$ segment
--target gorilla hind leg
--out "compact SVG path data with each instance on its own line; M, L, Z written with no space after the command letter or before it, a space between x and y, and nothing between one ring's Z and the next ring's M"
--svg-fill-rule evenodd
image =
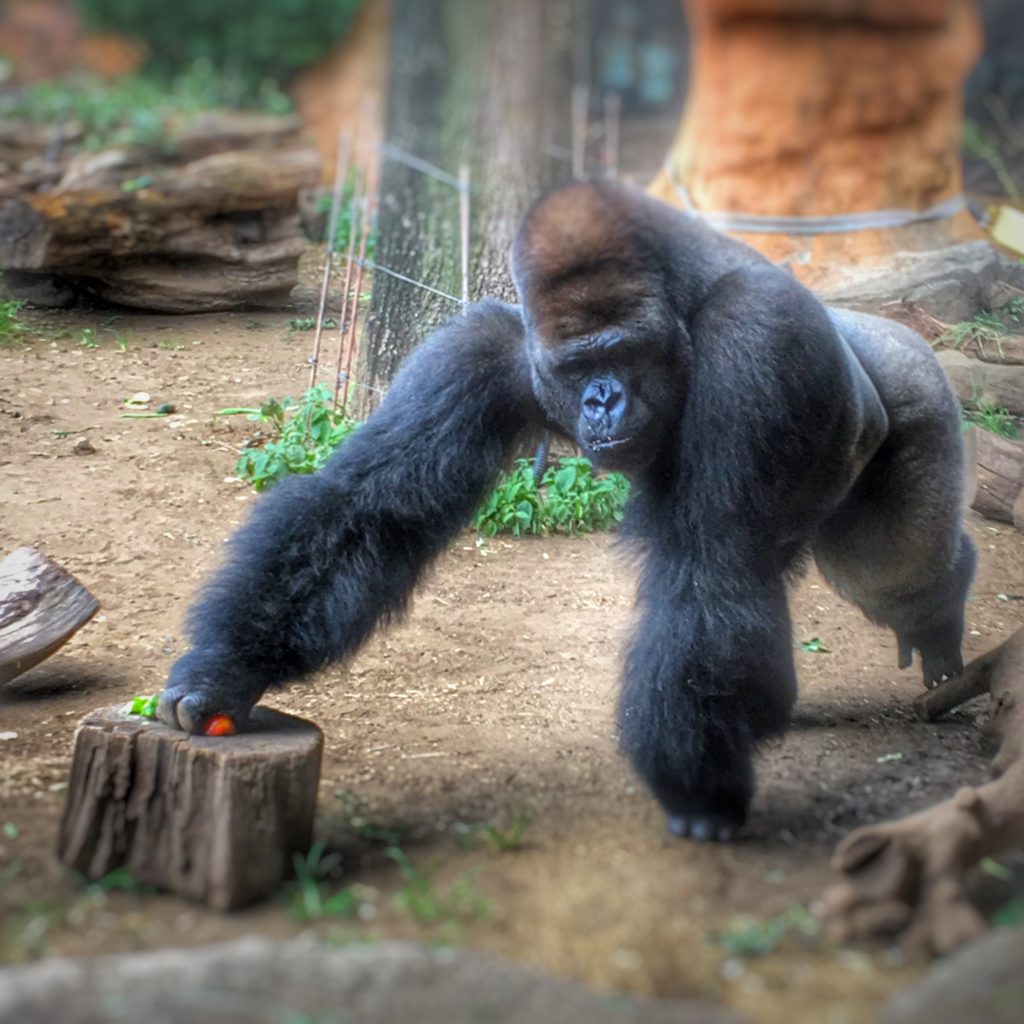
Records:
M871 621L890 627L897 637L899 668L910 667L914 650L921 654L924 685L930 687L961 670L965 604L976 566L975 547L960 525L959 509L947 498L945 508L932 502L930 522L927 516L927 496L915 496L913 488L889 489L869 472L823 528L814 545L814 556L824 575L838 592L857 605Z
M892 624L897 636L900 669L911 666L914 650L920 652L925 685L932 688L943 679L959 673L963 667L962 645L965 603L976 565L976 555L973 543L962 531L958 539L956 556L948 571L937 576L928 592L903 598L903 602L891 602L897 607L881 609L883 613Z

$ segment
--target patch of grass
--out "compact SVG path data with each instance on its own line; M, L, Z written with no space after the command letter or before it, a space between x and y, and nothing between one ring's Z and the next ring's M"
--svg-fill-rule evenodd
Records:
M404 851L397 847L388 847L387 854L398 866L404 884L394 896L394 904L425 925L452 924L462 924L485 919L489 913L489 903L474 887L472 877L467 875L455 881L443 892L436 887L432 879L416 867Z
M966 153L979 159L989 166L1009 199L1015 204L1019 205L1024 197L997 141L976 120L966 119L962 127L962 146Z
M320 468L342 441L353 433L359 425L348 417L344 409L334 409L332 393L325 385L317 385L307 391L299 402L289 397L282 400L270 399L257 409L235 408L219 410L218 415L247 414L250 420L268 427L272 438L260 446L244 452L236 464L235 474L258 491L264 490L291 474L309 474Z
M820 932L820 923L804 906L797 905L767 920L747 916L739 917L725 930L712 934L711 939L730 955L740 957L759 957L772 953L788 936L795 935L807 940L816 938Z
M25 304L22 300L10 298L0 298L0 347L11 347L22 340L27 330L26 326L20 319L19 314Z
M384 844L389 847L398 847L402 839L401 829L380 824L371 817L368 806L360 796L350 789L339 789L335 795L341 801L344 827L367 842Z
M83 328L77 339L77 344L82 348L91 350L99 348L99 339L97 331L93 328Z
M165 83L141 74L110 79L94 76L33 84L0 103L0 116L42 124L75 125L82 132L82 148L93 150L111 146L154 146L166 151L173 149L169 127L172 116L187 118L203 111L229 105L225 79L209 61L200 59ZM266 81L252 98L251 106L272 113L284 113L291 109L289 98L272 82ZM146 187L135 179L126 183L131 187Z
M999 407L984 401L979 401L970 405L963 406L961 413L964 422L973 424L980 428L1007 438L1014 439L1020 437L1020 432L1017 421L1005 407Z
M935 339L934 344L958 349L969 343L995 343L1010 331L998 314L989 311L979 313L972 319L953 324Z
M361 902L351 886L329 892L325 884L340 867L342 857L336 853L326 853L324 841L316 841L305 856L297 854L293 855L293 864L295 875L290 906L293 917L302 921L315 921L330 918L350 918L356 915Z
M628 481L622 474L611 473L598 478L587 458L563 457L545 472L540 488L536 484L530 459L519 459L512 471L501 475L495 489L474 515L473 526L487 537L507 532L517 536L557 533L576 534L611 529L622 520L630 488Z
M521 849L525 844L525 836L528 828L532 821L532 814L526 809L521 809L509 818L504 820L479 823L468 823L457 825L456 830L461 840L468 846L481 842L493 852L500 854Z

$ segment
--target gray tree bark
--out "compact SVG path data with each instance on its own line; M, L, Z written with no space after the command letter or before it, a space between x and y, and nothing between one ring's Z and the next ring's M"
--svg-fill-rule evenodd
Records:
M472 181L470 273L470 299L492 296L515 299L507 258L520 219L540 192L570 175L570 164L549 154L551 145L569 146L574 0L395 0L386 138L389 142L456 175L461 162L470 164ZM386 157L382 166L375 260L380 264L456 297L461 292L458 192L450 186ZM373 282L373 296L357 367L357 401L363 414L376 404L402 359L428 332L460 311L457 303L377 272Z

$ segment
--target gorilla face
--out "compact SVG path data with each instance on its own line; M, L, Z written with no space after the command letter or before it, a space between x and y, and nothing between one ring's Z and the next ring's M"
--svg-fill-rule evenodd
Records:
M681 413L685 395L685 368L680 344L670 331L653 336L635 328L631 331L615 328L557 343L532 345L535 391L544 410L599 468L617 470L635 475L651 464Z

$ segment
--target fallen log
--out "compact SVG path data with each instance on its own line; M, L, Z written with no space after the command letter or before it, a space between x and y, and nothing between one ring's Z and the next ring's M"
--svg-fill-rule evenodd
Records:
M0 265L17 272L69 278L80 288L102 298L135 307L180 312L284 306L298 278L298 258L308 245L299 228L298 192L318 182L320 162L314 150L303 148L287 150L238 150L212 154L179 166L146 166L131 162L130 155L115 150L66 178L72 185L0 201Z
M4 684L50 656L95 615L99 607L97 600L75 577L34 548L21 546L0 563L0 685Z
M998 408L1006 408L1012 415L1024 415L1024 365L1004 365L972 359L957 350L948 349L938 352L938 357L961 403L968 404L986 403Z
M245 731L230 737L191 736L117 706L96 711L82 720L76 735L66 804L58 838L58 856L63 863L94 880L118 868L127 866L135 880L202 902L217 910L232 909L270 895L293 871L293 854L305 854L310 846L323 743L321 731L310 722L264 707L254 709Z
M967 873L983 857L1024 844L1024 627L992 651L974 660L958 675L918 699L919 713L931 722L968 700L987 692L990 696L992 730L1000 742L992 767L993 780L977 786L964 786L952 798L903 819L859 828L841 840L833 856L832 867L844 877L825 894L826 913L832 933L841 940L878 932L902 932L904 943L910 951L943 955L985 931L988 923L968 898Z
M1014 511L1024 487L1024 443L1003 437L986 430L975 428L972 432L977 478L976 488L970 507L988 518L998 521L1020 525Z

